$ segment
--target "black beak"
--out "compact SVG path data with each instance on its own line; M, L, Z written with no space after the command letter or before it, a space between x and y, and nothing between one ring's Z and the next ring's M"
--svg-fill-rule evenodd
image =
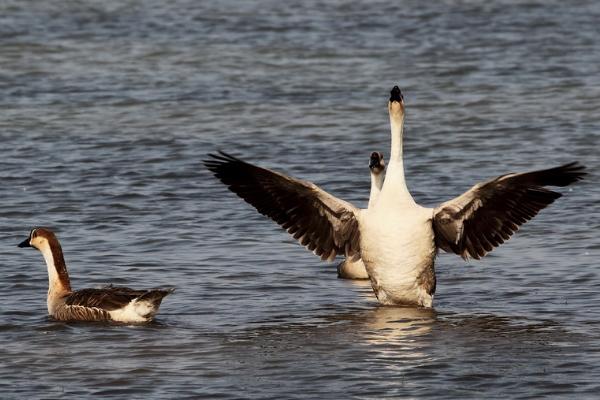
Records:
M403 96L398 86L394 86L390 93L390 102L395 102L393 101L402 102L403 100Z
M376 157L371 157L370 160L369 164L369 168L372 169L378 166L380 162L378 158Z
M30 241L29 237L22 242L18 244L18 247L23 248L28 247L32 247L29 242L31 242Z

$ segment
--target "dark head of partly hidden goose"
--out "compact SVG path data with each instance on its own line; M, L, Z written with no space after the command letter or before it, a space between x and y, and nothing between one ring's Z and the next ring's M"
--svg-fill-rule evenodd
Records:
M383 154L380 152L372 152L370 157L369 166L370 169L373 173L378 174L382 172L385 168L385 163L383 158Z

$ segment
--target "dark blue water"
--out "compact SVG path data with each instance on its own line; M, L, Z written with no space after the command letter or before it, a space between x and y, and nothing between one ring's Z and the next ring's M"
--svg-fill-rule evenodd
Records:
M600 277L597 270L600 253L600 192L596 178L600 132L600 27L600 5L596 2L361 2L351 1L263 2L127 1L7 1L0 3L0 227L0 283L0 392L3 398L348 398L595 398L600 391ZM220 148L263 166L313 181L335 195L362 207L368 202L368 155L377 149L389 157L388 90L396 83L403 89L407 110L405 154L408 185L417 201L431 207L459 194L477 182L506 172L548 167L579 159L592 173L485 259L466 263L454 255L440 254L435 311L379 307L368 284L337 280L335 265L321 262L213 178L201 164L207 153ZM16 247L33 226L52 226L62 242L74 289L113 283L137 287L176 286L177 292L165 299L156 322L145 327L55 322L46 316L47 273L40 253Z

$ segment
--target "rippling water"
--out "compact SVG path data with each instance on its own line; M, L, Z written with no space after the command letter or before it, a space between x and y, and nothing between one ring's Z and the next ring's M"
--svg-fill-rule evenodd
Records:
M594 170L598 165L600 84L600 5L596 2L435 2L311 1L295 2L25 1L0 2L0 192L1 196L0 389L3 398L48 398L101 396L105 398L538 398L543 396L593 398L600 392L600 277L598 273L600 194ZM368 284L337 280L335 265L322 263L213 179L201 164L206 153L221 148L259 164L314 181L337 196L364 207L368 194L368 155L377 149L389 156L388 91L395 83L402 87L407 105L405 152L408 182L416 200L431 207L462 192L478 181L506 172L546 167L578 159L592 170L587 180L563 191L567 194L485 259L468 263L453 255L440 254L435 311L379 307ZM16 248L32 226L53 226L62 241L74 288L93 287L109 283L144 287L172 285L178 290L164 301L157 322L144 327L55 322L46 316L47 275L40 253Z

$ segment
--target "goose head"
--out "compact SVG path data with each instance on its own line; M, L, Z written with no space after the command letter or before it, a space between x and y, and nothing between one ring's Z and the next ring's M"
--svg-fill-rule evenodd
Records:
M30 231L29 237L17 245L22 248L30 247L38 249L42 254L46 262L48 269L50 288L49 293L62 293L71 291L70 281L60 244L54 233L48 229L44 228L35 228Z
M373 174L378 175L383 172L385 168L385 164L383 156L384 155L380 152L372 152L370 157L369 166L370 169Z
M44 248L49 247L51 242L58 242L58 241L54 233L47 229L43 228L35 228L30 231L29 237L22 242L18 244L18 247L24 248L27 247L32 247L42 251Z
M403 94L398 86L394 86L390 93L390 97L388 107L390 116L400 118L404 116L404 107Z

